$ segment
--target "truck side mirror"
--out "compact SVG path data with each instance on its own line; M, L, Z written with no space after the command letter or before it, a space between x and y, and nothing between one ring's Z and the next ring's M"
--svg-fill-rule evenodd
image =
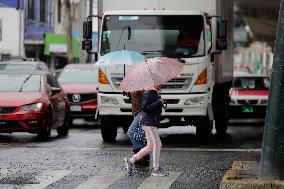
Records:
M217 33L216 46L216 50L227 50L227 21L225 20L220 20L222 21L217 21Z
M92 49L92 40L90 39L86 39L82 41L82 50L91 51Z
M83 38L86 39L92 39L92 21L90 20L86 20L88 21L84 21L83 24Z

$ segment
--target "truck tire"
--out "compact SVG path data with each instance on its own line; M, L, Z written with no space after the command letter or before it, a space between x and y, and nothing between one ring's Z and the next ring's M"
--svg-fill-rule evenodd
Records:
M213 125L213 121L209 120L209 116L208 115L204 117L200 117L195 120L196 131L196 135L197 137L200 141L204 141L205 142L209 140L212 134Z
M105 142L111 143L115 142L115 141L117 134L117 126L109 121L110 120L102 120L104 119L100 120L101 126L100 124L101 130L101 134L104 141Z
M214 87L213 96L213 101L212 101L214 117L215 121L215 125L216 131L218 136L226 135L227 128L229 116L229 87L223 86L217 86L219 87Z

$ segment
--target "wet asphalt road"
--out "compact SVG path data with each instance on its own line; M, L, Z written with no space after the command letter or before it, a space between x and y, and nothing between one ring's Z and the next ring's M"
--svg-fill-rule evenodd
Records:
M165 180L151 180L149 169L143 168L136 169L134 176L127 176L123 161L123 157L132 155L130 143L121 128L119 131L116 144L107 144L102 141L99 128L94 125L79 125L71 129L69 136L62 138L58 138L54 130L51 139L47 142L41 142L37 140L36 136L26 133L0 134L0 188L33 188L37 189L44 188L76 189L85 188L94 188L94 184L98 184L101 188L116 189L125 188L150 188L149 183L161 183L165 182L165 188L192 188L196 189L203 188L218 188L220 181L228 168L232 165L233 161L240 160L259 161L261 144L263 129L263 123L257 124L244 124L236 123L231 125L228 130L230 137L224 142L215 141L214 138L207 144L202 144L196 139L194 127L173 127L159 130L163 145L161 157L161 165L165 170L169 171L171 176Z

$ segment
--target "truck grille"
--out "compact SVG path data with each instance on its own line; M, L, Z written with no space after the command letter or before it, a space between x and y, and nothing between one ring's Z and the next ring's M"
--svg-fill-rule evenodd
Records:
M71 102L75 103L79 103L89 101L96 100L97 98L97 94L91 93L89 94L67 94L68 100ZM75 102L73 96L75 95L80 95L79 100L80 101L76 101L75 99Z
M162 85L162 89L168 89L183 90L187 89L190 85L192 81L192 79L191 77L188 77L184 78L177 78L173 79ZM112 82L117 90L119 87L123 79L123 77L112 77Z
M253 105L258 104L258 100L237 100L238 104L244 104Z
M179 103L179 99L164 99L166 102L166 104L178 104ZM129 99L124 99L124 102L127 104L131 104L131 100Z
M0 105L0 113L7 114L7 113L11 113L15 112L16 108L17 107L1 107Z
M178 89L183 90L187 89L190 85L192 81L192 78L190 77L186 77L188 78L176 78L169 81L162 85L162 89Z

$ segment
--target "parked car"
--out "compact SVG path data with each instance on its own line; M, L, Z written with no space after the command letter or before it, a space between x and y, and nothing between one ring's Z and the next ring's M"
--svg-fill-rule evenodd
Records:
M58 80L67 94L70 105L70 119L79 118L83 118L87 120L95 120L95 117L97 109L97 93L98 73L98 69L92 64L71 64L66 66L65 66L60 75Z
M51 73L44 71L16 70L5 70L0 72L0 132L12 133L15 132L23 132L36 133L40 139L49 139L51 132L51 128L56 128L59 136L64 136L68 134L69 130L68 122L69 104L65 93L55 78Z
M269 76L265 75L252 74L244 73L234 73L233 85L230 91L230 99L231 97L230 106L230 118L239 118L243 117L248 118L265 118L269 92L270 80Z
M47 65L44 62L36 60L30 59L10 59L12 60L4 61L0 62L0 70L15 70L13 69L22 70L38 70L49 71L49 69Z

